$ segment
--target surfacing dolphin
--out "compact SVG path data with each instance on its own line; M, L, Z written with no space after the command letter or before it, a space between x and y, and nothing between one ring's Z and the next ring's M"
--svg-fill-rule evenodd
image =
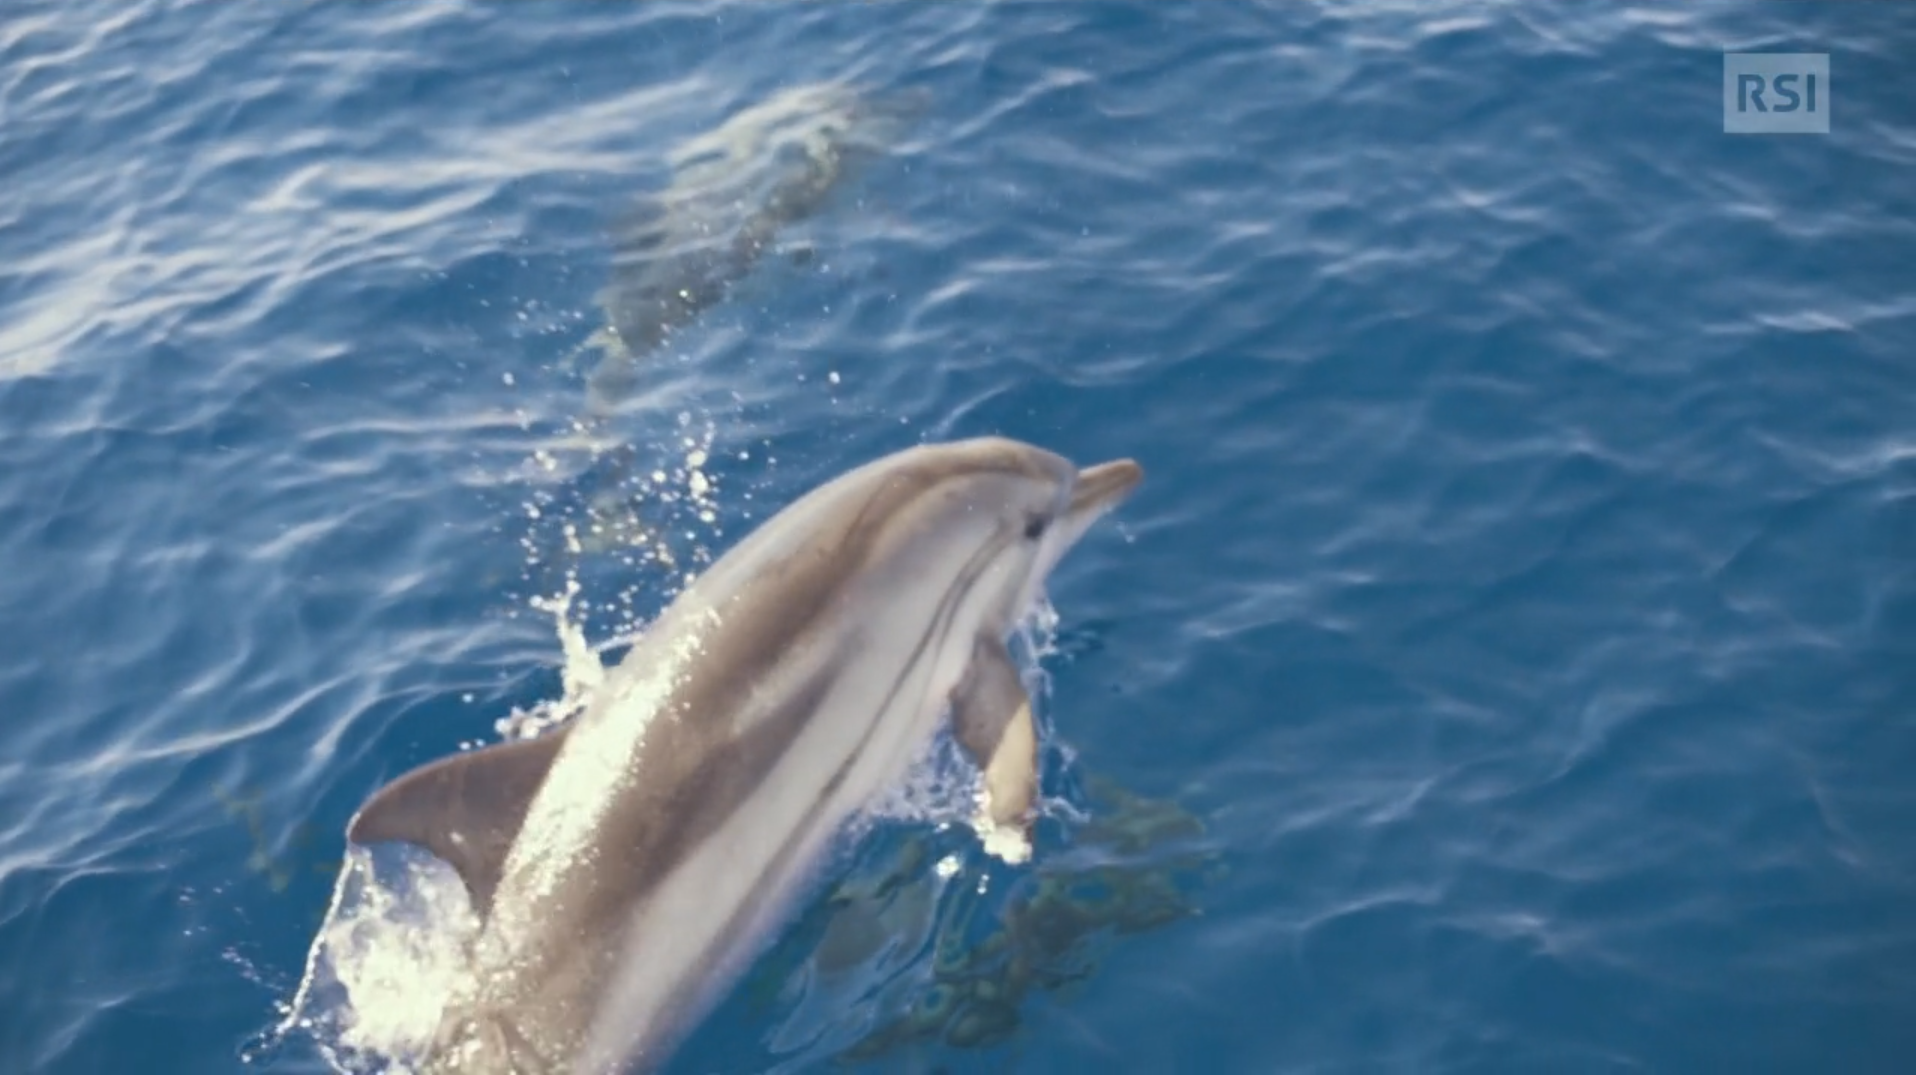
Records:
M994 437L909 449L853 470L787 506L722 557L658 617L571 725L535 740L502 744L428 764L376 792L348 825L352 842L403 841L424 847L457 868L481 918L464 984L443 1016L426 1070L596 1075L657 1066L791 913L840 827L878 792L898 782L950 712L957 740L984 770L983 819L1016 832L1025 829L1036 797L1036 739L1028 699L1005 642L1060 557L1143 476L1129 459L1078 469L1057 454Z
M924 106L923 95L904 93L875 96L838 81L792 87L732 116L719 127L683 143L669 154L673 180L667 190L639 204L615 230L611 278L598 297L608 316L608 326L589 341L604 353L589 383L589 405L600 414L630 393L637 359L717 303L759 261L781 228L813 214L857 163L881 151Z

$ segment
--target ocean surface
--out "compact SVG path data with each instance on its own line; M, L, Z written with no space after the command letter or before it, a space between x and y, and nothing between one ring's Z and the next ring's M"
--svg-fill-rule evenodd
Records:
M692 1035L668 1072L1916 1072L1916 55L1916 12L1902 5L561 3L311 4L10 0L0 14L0 1073L362 1072L393 1065L430 967L431 863L383 861L391 920L342 935L344 824L372 789L416 764L562 718L586 639L610 658L696 570L776 508L851 466L919 442L1005 433L1089 462L1131 455L1148 470L1138 494L1063 561L1027 634L1046 730L1045 812L1030 865L1005 866L951 819L953 761L932 759L854 831L807 908ZM621 220L670 182L669 151L782 90L825 80L922 101L921 111L712 306L635 364L636 389L609 416L581 425ZM1728 136L1721 130L1724 51L1828 52L1828 136Z

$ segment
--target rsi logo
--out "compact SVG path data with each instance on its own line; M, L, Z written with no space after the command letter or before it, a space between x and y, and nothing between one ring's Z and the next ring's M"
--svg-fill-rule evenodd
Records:
M1784 73L1773 76L1769 82L1780 101L1773 110L1777 112L1792 112L1804 106L1804 96L1797 91L1796 86L1801 80L1806 86L1808 112L1816 112L1817 75L1813 73L1804 74ZM1773 111L1764 101L1766 80L1761 74L1738 74L1738 112L1746 112L1752 107L1759 112Z
M1744 134L1774 133L1778 134L1829 133L1829 54L1794 54L1726 53L1724 57L1724 132Z

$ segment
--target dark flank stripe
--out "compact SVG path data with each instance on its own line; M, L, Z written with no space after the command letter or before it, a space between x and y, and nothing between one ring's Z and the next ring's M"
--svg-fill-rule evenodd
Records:
M808 825L848 777L851 769L863 756L880 723L934 639L945 637L965 596L1007 541L1001 537L975 553L943 600L881 704L875 710L860 739L825 784L807 816ZM714 937L713 945L702 954L701 962L709 965L716 954L714 949L735 939L747 920L762 907L762 902L751 902L735 908ZM763 892L770 878L785 873L804 841L791 841L784 844L754 879L753 891ZM781 738L785 745L795 739L805 708L780 710L779 723L785 723L798 717L792 733ZM746 799L735 800L720 823L734 815ZM665 1022L676 1022L683 1012L671 1012ZM690 1006L693 997L682 998L680 1006ZM822 692L812 698L813 706ZM681 854L689 854L689 846Z
M896 520L912 502L957 474L1001 473L1029 477L1030 472L1014 464L996 467L973 460L969 465L922 469L908 480L885 482L830 544L830 560L798 565L779 581L778 608L794 610L792 616L737 617L714 637L714 650L701 659L728 670L726 676L701 676L653 722L633 784L637 809L622 812L633 819L629 829L606 843L629 848L636 862L646 863L646 890L623 889L621 900L640 895L680 866L694 849L721 829L795 741L838 675L834 662L854 658L836 654L768 714L734 735L728 715L752 712L751 692L830 609L829 597L843 582L868 568L887 528L876 520ZM968 592L990 561L1014 536L1001 535L971 555L884 698L887 709L936 634L947 628L957 600ZM615 904L598 910L616 916Z

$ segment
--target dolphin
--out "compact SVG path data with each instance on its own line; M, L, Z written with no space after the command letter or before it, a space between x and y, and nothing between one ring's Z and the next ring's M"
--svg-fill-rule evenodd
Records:
M597 298L607 314L608 326L587 342L604 352L588 383L592 412L603 413L631 392L636 358L725 298L731 286L753 268L781 229L816 212L856 164L880 152L925 105L922 94L871 95L850 84L833 81L791 87L730 117L720 126L683 143L667 154L673 177L667 190L638 204L615 229L611 277Z
M348 839L359 844L398 840L425 848L458 870L480 919L463 982L446 1008L425 1064L430 1072L596 1075L657 1067L763 947L816 879L833 835L879 792L897 783L949 715L956 739L983 770L982 822L1025 832L1037 794L1036 737L1028 698L1005 641L1062 555L1143 477L1130 459L1080 469L1052 452L1010 439L986 438L910 448L854 469L793 502L728 551L664 610L569 725L537 739L504 743L424 765L375 792L349 823Z

